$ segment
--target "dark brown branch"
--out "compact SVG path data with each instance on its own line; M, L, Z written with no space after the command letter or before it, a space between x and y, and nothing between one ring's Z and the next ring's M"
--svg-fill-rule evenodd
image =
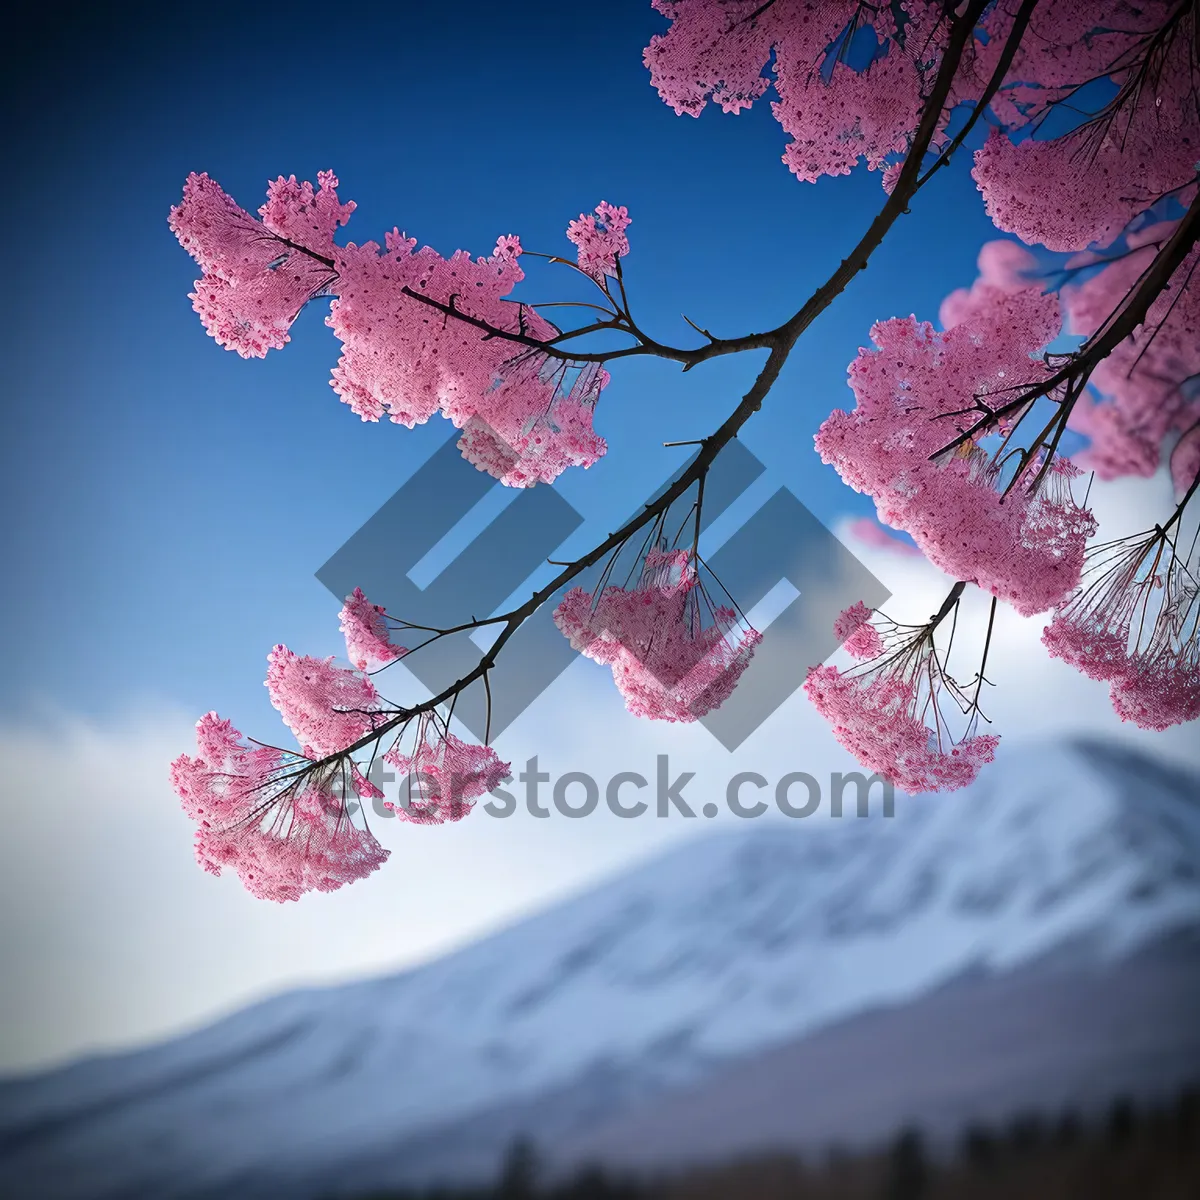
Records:
M959 581L954 584L937 613L931 617L927 632L931 634L941 622L956 606L966 586L966 581Z
M931 460L941 457L995 425L999 419L1063 388L1067 393L1061 403L1059 416L1064 420L1098 364L1144 323L1149 310L1168 285L1174 273L1200 240L1200 196L1199 192L1178 225L1136 287L1104 324L1057 370L1040 383L1021 389L1017 397L987 411L978 421L931 455ZM1036 447L1030 447L1029 454L1036 452Z
M387 733L422 713L432 711L484 676L494 665L499 653L521 625L559 590L579 574L620 546L645 525L665 511L707 472L720 450L734 438L740 429L761 406L763 400L778 376L787 355L787 349L776 349L772 351L756 379L736 409L706 442L687 470L653 503L585 555L560 572L551 582L532 594L525 603L500 617L491 618L491 623L502 622L504 626L496 640L472 670L431 699L407 709L337 753L313 763L313 770L350 755L372 744Z
M939 156L937 160L920 178L916 188L924 186L935 173L947 164L980 119L1002 84L1039 0L1022 0L1021 6L1014 20L1013 25L992 75L963 127Z
M1163 534L1180 520L1187 506L1200 487L1200 474L1199 472L1177 505L1172 515L1160 529Z
M792 318L766 337L797 338L868 263L869 259L899 216L904 213L920 185L920 164L934 136L965 49L989 0L972 0L963 15L955 20L945 52L910 149L893 192L860 241L830 277Z
M652 521L658 520L693 484L704 478L715 458L762 405L798 338L819 314L824 311L862 269L920 186L920 164L932 141L967 44L989 0L971 0L963 14L955 19L945 52L895 189L856 246L830 277L792 318L770 333L717 341L693 351L680 351L650 342L606 355L562 355L577 361L592 361L634 353L654 352L685 363L685 369L718 353L765 347L771 352L749 390L723 424L705 440L691 465L652 504L560 573L523 604L488 623L504 623L499 635L472 670L427 701L409 708L329 758L313 764L315 769L364 748L421 713L433 711L488 674L501 650L521 625L573 578L600 561ZM493 329L483 322L405 288L406 294L491 333L525 345L534 350L545 350L544 344L524 335ZM931 629L953 608L965 585L956 584Z
M824 285L790 319L773 330L731 338L711 338L707 345L689 350L665 345L647 336L625 315L625 329L639 340L634 346L601 352L564 351L524 333L505 330L405 286L402 291L411 298L477 328L489 336L508 340L551 357L577 363L598 362L648 354L682 363L685 371L711 358L753 349L791 347L795 340L867 264L870 257L900 215L906 211L912 198L939 166L945 164L960 145L965 133L948 147L935 166L922 178L919 166L934 137L961 61L988 0L971 0L964 12L954 19L950 37L895 189L863 237ZM1031 10L1038 0L1023 0L1017 41L1027 25L1027 9ZM988 100L1001 79L994 76L989 86ZM1014 41L1004 49L1009 58L1016 47Z
M998 602L997 597L992 595L987 628L981 662L976 682L975 692L972 702L972 708L979 713L979 700L982 684L986 682L985 673L993 633L994 623Z
M709 346L691 350L667 346L647 336L626 321L623 327L614 322L595 323L591 326L569 332L549 341L538 339L524 333L507 330L463 312L452 303L444 303L406 286L401 289L402 293L417 301L482 331L486 337L507 340L549 357L572 363L598 363L634 355L651 355L683 363L686 369L709 357L769 346L772 334L755 334L732 339L715 339ZM638 343L632 346L601 352L565 351L553 344L564 337L577 336L606 328L616 328L639 337ZM716 353L710 352L718 346Z
M270 238L280 243L290 249L303 254L324 265L334 271L336 276L336 263L334 259L322 255L281 235L274 233L269 233Z

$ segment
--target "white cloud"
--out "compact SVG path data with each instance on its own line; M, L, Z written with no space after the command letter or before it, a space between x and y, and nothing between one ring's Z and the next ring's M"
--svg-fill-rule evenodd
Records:
M560 821L496 820L479 814L455 827L418 828L372 817L372 825L393 856L371 879L330 895L312 895L282 906L253 900L232 876L215 879L197 868L191 854L192 829L166 779L170 759L194 746L194 717L160 708L100 725L66 713L47 713L17 726L0 727L0 750L7 766L1 795L6 835L0 847L0 955L7 983L0 996L0 1070L22 1069L82 1052L162 1037L281 988L391 970L431 955L513 917L636 854L635 838L600 845Z
M0 952L9 982L0 999L0 1069L15 1069L171 1034L276 990L393 970L437 954L676 841L737 817L618 820L601 805L587 820L534 819L522 811L503 821L478 813L458 826L414 829L393 818L371 822L393 857L376 876L331 895L313 895L288 906L254 901L233 878L212 879L191 860L191 829L167 783L167 763L193 745L193 715L158 706L99 725L66 712L49 712L0 729L6 836L0 848ZM605 669L580 659L496 742L517 773L534 753L554 779L569 771L589 772L602 788L617 771L638 771L652 783L642 795L652 803L657 755L668 755L671 773L695 772L684 794L696 812L709 799L723 806L726 781L737 771L756 771L773 782L788 771L807 771L819 780L856 766L799 693L730 755L700 726L665 726L628 717ZM1038 641L1045 617L1026 620L1001 609L993 639L987 714L1009 743L1084 732L1133 741L1176 760L1200 767L1200 747L1193 728L1152 735L1121 724L1108 705L1107 689L1048 657ZM845 542L895 594L886 611L898 619L921 618L936 609L951 582L925 561L864 547L843 531ZM1147 527L1169 510L1169 488L1162 478L1095 487L1091 496L1107 537ZM987 604L968 593L959 625L964 644L981 639ZM975 669L967 656L959 668L968 678Z

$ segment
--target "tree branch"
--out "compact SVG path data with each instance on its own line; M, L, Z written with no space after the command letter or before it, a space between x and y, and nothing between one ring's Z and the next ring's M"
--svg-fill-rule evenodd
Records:
M867 261L920 186L919 165L931 142L964 52L988 0L973 0L955 24L897 186L853 251L795 315L771 333L714 342L693 352L657 347L688 366L731 349L769 348L770 353L753 384L721 426L700 444L701 448L691 465L657 499L586 554L565 567L551 582L532 594L524 604L488 622L504 624L499 636L473 669L432 698L405 710L336 754L314 764L314 768L361 750L421 713L432 711L489 673L502 649L523 623L572 579L599 561L661 515L695 483L703 479L718 454L760 408L802 332L836 298ZM545 345L525 335L490 329L486 323L404 288L406 294L480 328L541 351ZM604 356L567 356L578 362L650 351L643 345ZM958 583L934 623L951 609L966 584Z
M1149 310L1167 286L1175 272L1200 240L1200 195L1199 191L1182 219L1136 287L1106 321L1060 368L1038 384L1020 389L1020 396L989 410L968 429L930 455L931 462L995 425L998 420L1061 388L1066 388L1066 395L1060 403L1060 417L1064 421L1097 365L1144 323ZM1037 447L1029 447L1030 455Z
M733 438L750 417L761 408L762 402L777 378L788 353L787 349L777 348L772 351L753 384L738 406L715 433L707 439L690 467L654 502L586 554L569 565L544 587L534 592L526 602L502 616L490 618L488 623L503 623L504 627L495 641L473 669L434 697L415 706L399 710L397 715L335 754L313 762L314 770L352 754L374 743L392 730L454 698L492 668L499 653L518 628L564 585L627 541L635 533L664 512L698 480L705 475L718 454Z

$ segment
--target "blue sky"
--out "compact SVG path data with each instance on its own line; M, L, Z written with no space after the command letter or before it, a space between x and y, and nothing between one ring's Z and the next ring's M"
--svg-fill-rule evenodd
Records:
M633 219L626 278L641 323L666 341L695 344L679 312L725 335L778 323L834 268L883 199L877 173L802 185L778 161L786 140L764 103L735 118L710 109L699 120L675 116L650 87L640 50L665 23L643 0L624 0L597 10L558 3L363 6L346 21L325 5L268 9L129 7L105 29L94 14L48 40L20 83L31 120L17 137L15 187L21 189L7 298L13 349L3 484L6 504L21 515L6 530L4 711L18 712L43 698L101 715L130 695L237 714L245 725L275 721L261 685L266 651L280 639L312 654L337 652L336 605L312 574L442 440L449 428L439 418L420 430L360 423L328 388L339 345L322 323L327 304L309 305L285 350L246 363L206 337L186 298L196 270L165 224L189 170L208 171L248 210L261 204L269 178L333 168L358 208L340 237L363 242L396 225L439 250L489 253L497 234L517 232L527 248L568 254L565 223L603 199L627 205ZM911 313L932 318L944 293L973 279L976 250L992 232L964 162L941 176L843 298L806 335L744 442L824 520L869 509L811 451L811 434L831 408L849 402L844 372L874 319ZM749 383L762 354L720 360L683 375L675 365L646 360L618 364L596 421L612 447L606 461L560 480L562 492L599 532L666 477L684 454L659 443L709 433ZM523 294L532 301L579 294L566 269L533 266Z
M488 4L247 7L138 5L39 16L16 70L0 82L24 120L11 139L5 324L10 341L0 494L5 506L0 746L7 837L0 839L0 960L18 984L0 997L0 1072L172 1033L272 991L397 969L462 943L704 828L703 821L473 819L431 830L378 822L393 859L367 882L284 906L253 901L234 878L204 876L191 860L192 829L167 785L167 762L191 747L195 717L214 707L248 735L274 741L283 730L261 683L274 642L307 654L343 654L337 607L314 573L449 435L440 418L418 430L360 423L328 386L339 348L315 303L295 323L291 345L261 361L243 361L206 337L187 297L197 271L166 225L189 171L208 171L248 211L261 205L269 179L333 169L358 207L341 237L363 243L396 226L441 252L490 253L498 234L517 233L526 249L567 254L566 224L601 200L627 205L633 221L625 273L638 321L666 342L696 344L680 313L724 336L772 326L789 316L842 259L884 200L877 173L801 185L779 162L786 140L764 103L738 116L677 117L650 88L641 48L666 23L642 0L587 6L534 0L516 7ZM974 279L976 252L993 231L964 159L939 175L843 296L808 330L743 442L828 526L872 509L816 458L811 436L830 409L851 403L845 372L876 319L913 314L933 320L943 296ZM549 771L654 772L659 753L697 775L693 804L719 798L733 771L852 770L854 765L801 695L792 697L732 755L698 725L665 727L628 716L604 669L580 661L497 741L501 756L521 765L535 752ZM718 360L689 371L648 359L617 363L596 417L610 455L557 483L597 541L671 474L689 451L660 444L709 434L749 387L762 353ZM1193 731L1140 735L1114 718L1105 688L1045 656L1038 623L1002 613L993 658L995 728L1012 743L1082 731L1128 739L1199 766ZM934 611L948 582L922 559L855 550L912 614ZM1108 536L1147 527L1165 510L1170 487L1161 477L1093 491ZM534 302L579 295L570 271L533 265L520 295ZM403 666L391 700L414 699Z

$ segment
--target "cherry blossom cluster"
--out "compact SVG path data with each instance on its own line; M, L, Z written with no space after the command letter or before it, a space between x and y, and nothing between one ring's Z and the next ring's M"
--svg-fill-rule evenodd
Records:
M1146 314L1146 320L1087 372L1086 387L1076 387L1067 404L1066 423L1071 429L1088 437L1089 445L1071 456L1076 464L1107 480L1130 474L1149 477L1159 469L1166 450L1178 496L1188 489L1200 466L1200 296L1200 249L1187 254ZM939 315L944 327L964 323L993 287L1010 292L1035 285L1057 289L1070 333L1086 338L1099 335L1122 310L1164 244L1178 228L1178 219L1151 219L1125 232L1112 249L1076 253L1065 259L1061 267L1040 264L1033 254L1011 239L986 242L979 255L980 277L971 288L960 288L944 299ZM1018 423L1014 415L996 422L1001 433Z
M1090 438L1090 446L1075 459L1105 480L1129 474L1149 477L1159 469L1164 446L1170 447L1200 419L1200 250L1195 248L1183 261L1164 290L1149 308L1144 322L1095 367L1089 380L1099 399L1083 395L1073 404L1070 426ZM1091 256L1101 265L1081 281L1064 284L1062 294L1071 332L1089 336L1102 329L1136 285L1179 222L1154 222L1123 237L1124 248L1117 256ZM1196 454L1185 447L1172 460L1177 490L1182 494L1196 476Z
M397 726L397 711L387 706L362 670L372 662L387 665L407 652L390 641L385 611L356 589L339 614L348 654L358 669L337 668L332 660L298 655L280 644L269 655L266 685L272 702L300 744L299 751L243 742L242 734L212 711L197 721L197 754L182 755L171 764L170 779L187 816L196 823L195 854L201 866L214 875L231 868L252 896L279 901L295 900L308 891L331 891L370 874L389 858L368 829L355 827L343 799L350 794L382 800L384 794L367 779L351 756L360 744ZM416 779L415 799L396 813L415 823L436 823L465 817L475 797L496 787L509 773L489 747L470 745L451 735L446 721L427 711L405 720L401 711L398 732L385 758ZM403 755L399 748L410 727L417 729L413 754Z
M710 98L728 114L748 108L767 91L770 81L762 72L774 54L774 83L779 99L771 104L773 115L792 139L782 159L796 177L810 182L826 175L846 175L863 158L871 169L880 169L889 154L905 151L920 119L925 81L940 55L944 32L938 3L906 0L902 30L888 5L866 6L855 0L773 0L652 0L653 7L672 22L667 32L653 36L643 55L654 87L677 114L699 115ZM870 62L851 65L865 39L870 40Z
M258 220L243 210L206 175L189 175L181 204L171 209L170 226L204 271L191 298L206 328L218 343L246 357L261 357L289 341L289 328L310 298L336 294L326 322L344 346L330 383L336 393L364 422L388 419L411 429L439 412L463 432L458 444L467 460L512 487L551 481L570 466L590 466L606 453L606 442L593 429L594 407L610 376L594 364L576 364L538 348L561 332L529 306L506 299L524 276L519 264L522 248L516 236L500 237L491 256L474 259L463 250L447 259L394 229L383 243L336 245L333 231L347 221L355 205L338 201L336 176L322 171L319 191L292 178L272 183ZM601 203L596 216L571 223L570 236L578 244L582 269L602 275L627 248L627 210Z
M1195 55L1198 16L1191 0L1058 0L1037 6L993 108L1006 129L995 128L975 157L974 175L996 226L1054 250L1082 250L1094 243L1109 245L1135 216L1172 193L1186 202L1194 192L1200 148L1200 59ZM1047 138L1042 131L1047 119L1065 111L1089 112L1086 102L1075 103L1077 91L1096 81L1107 81L1112 97L1097 111L1074 121L1067 133ZM988 23L989 48L1003 43L1016 6L998 3Z
M1167 526L1148 533L1103 544L1089 550L1087 566L1079 588L1059 607L1041 637L1049 652L1091 678L1109 682L1112 705L1121 719L1155 731L1200 718L1200 556L1176 552L1176 543Z
M626 207L616 207L603 201L594 209L594 215L582 214L568 225L567 237L577 248L577 259L580 269L600 282L607 275L615 275L617 271L617 260L628 253L629 245L625 230L631 222Z
M811 668L803 688L818 712L831 724L835 738L858 762L911 794L955 790L972 783L981 767L993 760L999 736L975 733L979 707L946 672L934 638L935 629L957 600L958 589L939 614L922 626L902 626L859 602L839 615L834 628L849 653L865 662L844 671L830 664ZM956 714L969 714L964 734L956 739L950 729Z
M463 432L458 445L467 461L509 486L524 487L553 480L571 466L589 466L605 454L608 443L594 431L592 423L596 401L609 380L609 373L595 362L576 367L560 360L550 360L531 355L520 357L509 366L501 383L484 395L475 412L460 426Z
M834 631L842 647L856 659L872 659L882 655L884 648L880 633L872 623L873 610L860 600L841 612L834 623Z
M246 745L232 724L211 711L197 722L197 755L182 755L171 764L170 780L187 816L196 822L195 853L199 865L216 876L227 868L236 872L245 888L257 898L281 901L295 900L308 891L332 891L372 873L390 856L367 830L353 826L342 797L352 789L363 795L372 787L349 761L318 771L304 755L271 747Z
M359 587L347 598L339 615L340 623L339 628L345 638L349 660L361 671L380 669L401 657L409 651L392 642L385 607L371 603Z
M404 755L401 750L403 734L383 756L410 780L407 804L384 803L401 818L418 824L438 824L460 820L470 812L476 798L489 792L510 778L510 764L502 762L490 747L466 743L454 736L436 714L429 712L420 715L415 723L413 753Z
M290 339L288 331L302 308L311 299L324 293L335 279L333 234L336 228L346 223L355 206L353 202L340 203L336 196L337 178L330 172L318 173L319 192L310 183L280 178L269 185L267 202L259 209L261 222L239 207L207 174L190 174L184 186L182 203L170 210L170 228L204 273L189 296L207 331L220 345L246 358L264 357L268 349L281 349Z
M265 682L271 702L301 745L306 756L321 757L336 753L380 725L381 699L370 679L354 670L333 666L333 655L325 659L297 655L284 645L276 645L268 656L268 672Z
M974 177L997 227L1053 249L1074 250L1112 241L1133 217L1171 193L1186 199L1194 189L1200 152L1200 62L1196 12L1191 0L1061 0L1037 5L1023 16L1018 0L1001 0L984 8L955 72L933 144L943 145L949 112L958 104L987 103L994 131L975 155ZM783 162L803 181L848 173L860 161L884 171L883 188L893 191L899 165L888 157L908 152L948 39L947 6L928 0L866 5L854 0L652 0L653 7L672 22L667 32L653 36L643 55L654 87L676 113L698 116L710 99L729 114L748 108L775 83L774 115L792 139ZM1095 112L1077 94L1090 85L1108 86L1110 98ZM1075 112L1065 132L1047 136L1049 122ZM995 90L990 87L1007 50L1012 55ZM773 54L773 80L763 73Z
M638 716L674 722L692 722L720 706L731 695L762 637L733 607L712 605L689 550L656 548L647 552L635 587L602 586L596 595L575 587L566 594L552 616L575 650L596 662L609 666L628 711Z
M870 330L875 349L861 351L848 371L857 406L850 412L835 410L821 426L814 442L823 460L833 465L848 485L873 497L881 522L909 533L931 562L956 579L973 582L1026 615L1047 610L1077 584L1087 540L1095 530L1094 517L1072 499L1071 478L1079 472L1066 459L1030 457L1013 479L1002 457L967 438L951 456L937 457L937 452L978 423L982 406L1000 403L1048 377L1049 367L1031 357L1059 332L1057 297L1022 285L1012 259L995 252L984 261L985 275L973 288L950 297L941 315L956 322L943 332L913 318L884 320Z

